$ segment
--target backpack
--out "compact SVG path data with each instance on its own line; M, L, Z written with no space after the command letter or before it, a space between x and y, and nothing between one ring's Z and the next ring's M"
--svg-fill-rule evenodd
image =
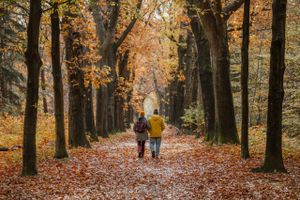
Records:
M144 120L141 120L137 121L134 125L134 132L140 133L144 133L146 131L147 127L146 121Z

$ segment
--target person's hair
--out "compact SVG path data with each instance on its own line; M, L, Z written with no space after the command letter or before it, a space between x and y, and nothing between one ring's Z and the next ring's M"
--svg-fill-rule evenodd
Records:
M143 111L141 111L140 114L141 117L144 117L145 116L145 112Z
M154 114L158 115L156 114L158 114L158 109L154 109Z

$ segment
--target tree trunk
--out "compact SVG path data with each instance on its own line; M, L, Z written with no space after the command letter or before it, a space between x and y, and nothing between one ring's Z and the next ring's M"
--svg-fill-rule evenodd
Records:
M128 94L126 101L127 105L127 109L125 113L126 123L126 128L130 128L131 127L131 123L133 123L133 106L131 105L131 101L133 88L132 83L135 77L135 72L134 70L132 71L128 71L129 75L128 76L128 81L129 79L131 83L131 87Z
M100 62L100 66L108 66L112 69L110 75L113 81L109 83L100 87L97 92L97 99L96 122L96 128L98 135L103 136L101 137L107 138L110 131L111 132L115 127L115 119L114 115L115 109L115 103L114 94L116 77L115 73L116 73L115 67L116 63L116 50L113 45L111 45L106 52L102 52L102 57Z
M221 144L226 143L230 143L234 144L239 143L239 139L237 133L235 118L233 103L233 98L231 88L229 66L230 68L229 57L229 52L226 39L222 36L219 36L216 42L212 41L213 45L212 44L213 60L215 68L213 75L215 82L216 111L216 125L217 135L215 138L217 143Z
M5 89L6 82L4 78L5 77L4 74L3 65L4 67L4 55L3 51L0 51L0 108L3 108L5 104L5 101L4 101L6 94L6 87ZM2 37L0 37L0 48L3 49L4 49L4 42ZM3 24L4 24L4 21L3 16L0 16L0 23ZM5 30L3 29L1 29L0 34L3 35L5 34Z
M51 35L52 49L51 53L52 59L52 72L53 76L54 100L55 121L56 133L55 154L55 158L63 158L68 157L68 154L66 148L65 130L64 125L64 104L63 85L60 60L60 26L60 21L58 11L58 6L56 2L54 5L54 10L51 16L51 31L52 31Z
M268 101L267 124L267 136L265 156L264 164L261 170L265 172L286 172L283 161L282 154L282 106L284 95L283 79L284 75L285 65L285 36L286 16L286 12L287 0L273 0L272 11L273 18L272 19L272 34L271 51L270 66L269 89Z
M194 67L195 69L194 51L194 37L192 32L188 30L186 42L187 48L186 47L185 68L185 85L184 104L184 109L186 109L192 104L193 90L192 91L193 83L193 79L192 74Z
M46 94L46 84L45 73L45 69L42 68L41 71L41 84L42 94L43 110L44 113L48 113L48 108Z
M198 101L198 96L199 80L199 72L197 64L196 67L193 69L192 74L192 103L197 103Z
M95 124L94 113L93 96L93 89L91 84L91 82L87 88L85 88L85 116L86 132L88 132L93 140L95 141L99 141L97 135Z
M130 106L130 102L127 109L126 113L125 111L126 123L126 128L130 128L131 127L131 123L133 123L133 109L131 105ZM129 103L131 98L131 97L129 95L128 100Z
M158 107L160 115L163 115L163 100L164 102L163 98L163 94L160 89L158 83L156 76L155 70L154 72L152 69L153 79L155 92L157 95L159 103L159 109Z
M199 77L201 85L201 90L203 106L205 121L205 141L213 141L216 132L215 127L215 100L214 95L213 80L211 64L211 59L209 44L207 38L205 37L203 29L200 20L196 14L193 10L189 8L188 12L191 20L191 24L192 30L194 34L197 46L198 58L197 62L199 71Z
M96 105L96 129L98 136L100 136L104 138L107 138L108 136L107 125L107 108L108 94L108 90L107 85L102 85L98 90L97 88ZM100 66L104 66L107 65L107 54L103 54L99 64Z
M250 10L250 0L245 0L244 5L244 9L243 30L243 37L241 54L242 56L241 77L241 91L242 113L241 135L241 156L244 160L250 157L249 151L248 138L249 113L248 92L248 84L249 62L248 56L249 48L249 24L250 18L249 20Z
M85 133L85 121L84 98L84 76L83 72L81 68L81 62L79 58L82 52L83 48L79 41L80 33L73 31L71 27L68 28L68 33L65 39L66 53L66 63L68 71L69 87L69 145L72 147L76 147L80 146L85 147L90 147L89 141L87 139ZM70 16L70 13L66 13L66 16Z
M125 131L125 116L124 105L128 95L124 96L120 96L120 94L117 94L115 98L116 101L115 106L115 117L116 121L115 122L117 130L121 131ZM119 64L119 76L121 79L122 77L124 82L129 82L130 80L130 70L128 70L128 64L129 54L129 50L126 50L123 57L121 53ZM126 85L121 86L124 87L126 87ZM128 88L123 88L126 89Z
M116 84L116 80L117 76L116 75L116 64L117 54L117 50L114 44L113 44L109 47L108 54L108 66L109 66L111 70L111 74L110 75L112 79L113 80L109 83L108 84L108 101L106 107L107 105L107 124L108 122L107 131L109 132L116 131L115 118L115 96Z
M176 91L177 91L176 99L174 108L175 107L176 108L175 113L175 125L179 127L181 127L182 123L182 119L181 118L184 114L184 104L183 106L184 100L184 81L182 80L178 80ZM177 50L179 59L178 58L179 72L182 73L183 73L185 68L185 62L184 62L186 54L186 48L182 46L179 46ZM185 42L185 36L181 35L179 37L179 43L181 44Z
M214 141L219 144L228 143L235 144L239 143L239 139L236 126L233 102L233 98L231 89L230 74L230 57L228 45L226 24L230 14L240 7L242 0L236 1L232 1L228 9L228 6L222 10L222 6L218 4L213 7L210 1L198 0L199 1L189 0L192 4L197 6L199 10L205 10L204 14L199 14L200 19L203 27L204 32L209 42L213 59L213 77L214 83L216 123L216 135Z
M175 105L177 94L177 87L178 81L177 74L173 75L175 76L171 83L170 82L169 91L169 122L174 125L176 120L176 110Z
M4 63L4 55L3 51L0 51L0 91L1 95L0 102L0 108L4 108L5 104L6 104L7 92L7 85L4 70L3 71ZM3 49L5 48L4 43L2 38L0 38L0 48ZM1 23L3 23L3 20L1 20ZM4 34L3 32L2 34Z
M108 137L108 132L114 129L114 97L113 95L115 87L115 71L116 53L117 49L114 44L116 27L118 20L120 5L119 0L112 0L108 2L110 8L108 12L110 17L105 19L102 15L102 11L96 0L90 1L93 16L96 26L97 37L99 38L100 44L99 53L102 58L99 64L101 68L101 66L108 66L112 69L111 73L113 81L106 86L102 86L97 92L96 126L96 129L99 135L103 137Z
M116 130L121 132L125 131L124 120L124 109L123 111L124 102L123 97L117 96L115 96L115 111L114 109L115 113L115 128Z
M262 51L262 41L259 47L259 52L257 62L257 67L255 75L254 84L254 88L252 104L253 106L257 104L258 105L260 104L256 102L258 101L258 102L260 101L259 98L256 97L256 91L260 89L259 79L260 81L261 79L261 66L263 62ZM250 119L250 126L254 125L258 125L257 122L257 114L255 111L254 113L252 112L254 120L253 118L253 121L251 116Z
M26 176L33 175L37 174L36 157L36 135L37 113L38 98L39 88L39 81L40 67L42 66L42 62L39 53L39 45L40 23L42 10L41 7L41 0L30 0L30 9L28 26L27 33L27 49L25 54L27 69L28 78L27 79L27 90L26 99L25 116L24 125L23 148L23 164L22 175Z
M184 114L184 81L182 80L178 80L176 90L176 99L174 105L174 111L176 112L174 116L175 118L175 125L179 127L181 127L182 123L182 119L181 118ZM186 48L182 46L179 46L177 50L179 59L178 60L179 63L177 64L179 65L178 69L179 73L183 73L185 68L185 62L184 62L186 54ZM180 35L179 38L179 44L181 44L185 42L185 37L182 35Z

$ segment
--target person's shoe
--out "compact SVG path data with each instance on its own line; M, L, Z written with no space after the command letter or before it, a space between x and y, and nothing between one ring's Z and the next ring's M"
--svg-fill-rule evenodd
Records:
M152 158L155 158L155 151L152 151Z
M142 155L142 152L139 152L138 157L140 158L144 157Z

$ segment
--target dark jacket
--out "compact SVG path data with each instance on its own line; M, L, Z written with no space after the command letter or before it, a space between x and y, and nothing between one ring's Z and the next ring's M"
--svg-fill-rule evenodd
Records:
M148 140L149 136L148 138L148 130L150 129L150 125L146 118L145 117L141 117L138 119L139 121L143 120L145 121L147 126L146 130L142 133L139 133L135 132L136 136L136 140L139 141L143 141Z

